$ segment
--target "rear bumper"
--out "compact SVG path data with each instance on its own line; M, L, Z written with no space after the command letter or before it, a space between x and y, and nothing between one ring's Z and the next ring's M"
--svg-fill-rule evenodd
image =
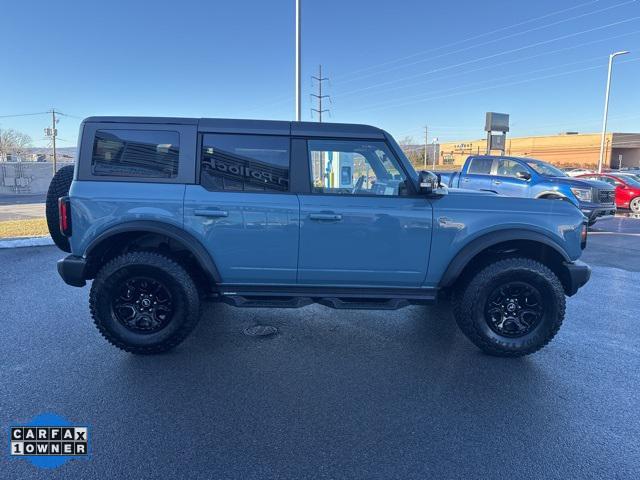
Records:
M72 255L68 255L68 256L58 261L57 266L58 272L62 279L69 285L77 287L82 287L86 285L85 277L86 261L83 257Z
M587 283L590 278L591 272L590 267L581 261L578 260L574 262L564 262L564 266L567 272L566 283L565 287L567 296L573 296L579 289Z

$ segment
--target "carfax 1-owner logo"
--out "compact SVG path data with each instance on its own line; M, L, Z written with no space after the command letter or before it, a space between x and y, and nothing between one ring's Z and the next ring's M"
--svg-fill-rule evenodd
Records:
M48 413L39 415L24 424L10 426L10 455L15 458L25 458L37 467L46 468L53 468L58 467L70 460L76 458L85 458L89 457L90 431L86 425L74 424L62 416Z

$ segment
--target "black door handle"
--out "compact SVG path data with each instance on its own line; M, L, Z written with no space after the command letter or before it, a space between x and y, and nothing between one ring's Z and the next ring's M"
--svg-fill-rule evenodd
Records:
M309 214L309 218L312 220L325 221L338 221L342 220L342 215L338 214L323 214L320 213L316 214Z
M228 212L227 211L219 210L197 209L193 212L197 216L201 216L219 218L228 216Z

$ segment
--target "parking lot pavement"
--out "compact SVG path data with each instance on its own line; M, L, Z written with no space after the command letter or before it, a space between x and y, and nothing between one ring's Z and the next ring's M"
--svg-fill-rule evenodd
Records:
M195 333L172 353L156 356L131 356L108 345L92 326L87 305L88 290L65 286L55 272L55 260L63 255L53 247L1 250L0 420L4 428L43 412L54 412L91 427L93 454L89 459L72 461L55 470L44 472L48 478L382 478L581 478L640 478L640 359L639 296L640 268L636 236L591 236L585 255L593 265L592 281L568 301L567 318L557 337L540 353L521 359L499 359L481 354L457 329L447 306L411 307L392 312L338 311L315 305L296 310L239 309L217 304L207 305ZM43 474L26 461L2 456L2 478L34 478ZM257 324L276 326L280 333L267 339L245 336L242 329ZM599 250L615 238L611 253L626 259L617 266L601 261L606 255Z
M32 204L35 203L44 203L46 200L46 194L8 194L2 193L0 196L0 205Z

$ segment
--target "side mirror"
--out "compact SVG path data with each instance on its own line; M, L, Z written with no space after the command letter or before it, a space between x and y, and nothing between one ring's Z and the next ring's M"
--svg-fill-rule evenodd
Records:
M527 172L521 171L519 171L515 173L516 178L522 179L527 181L531 179L531 174Z
M447 193L447 189L441 183L441 179L440 175L429 171L419 171L419 193L426 195L444 195Z

